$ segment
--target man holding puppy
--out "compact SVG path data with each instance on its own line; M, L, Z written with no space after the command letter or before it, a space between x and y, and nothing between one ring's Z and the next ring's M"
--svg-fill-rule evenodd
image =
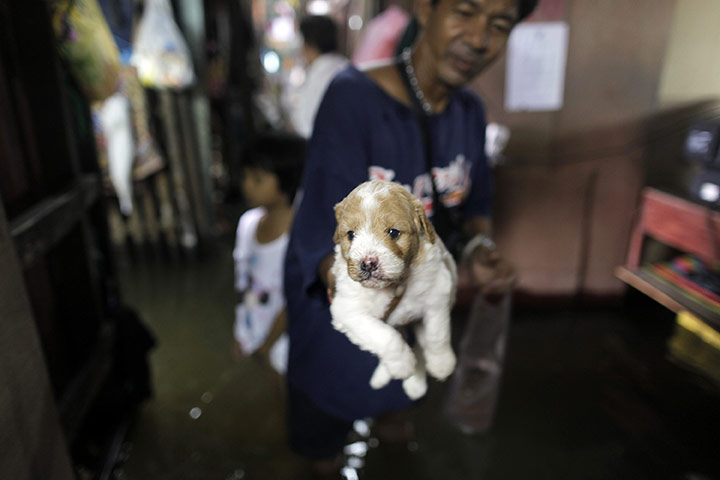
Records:
M378 362L377 357L358 348L331 326L327 291L334 281L328 276L333 259L334 206L359 184L372 179L390 180L402 184L425 205L426 211L446 243L452 245L456 233L462 233L465 253L471 255L474 280L486 291L502 291L510 287L515 277L513 268L495 252L490 236L491 173L484 157L485 118L481 100L463 87L494 61L504 49L512 28L532 11L538 0L417 0L416 16L422 30L412 50L406 50L398 61L362 72L351 66L339 74L331 84L319 109L309 149L302 189L304 193L295 218L286 260L285 283L291 344L288 370L290 442L298 452L317 461L333 459L341 450L353 420L404 409L413 404L397 380L376 391L367 384Z

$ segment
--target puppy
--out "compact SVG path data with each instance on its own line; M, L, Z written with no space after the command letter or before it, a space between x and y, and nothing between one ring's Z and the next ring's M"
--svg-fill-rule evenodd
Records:
M454 371L456 359L450 344L450 311L454 302L457 279L456 264L426 217L423 204L397 183L375 180L360 185L335 207L337 226L334 237L335 253L332 271L336 278L334 298L330 308L333 326L344 334L357 346L378 356L380 361L370 380L370 385L378 390L392 379L403 379L403 388L411 399L421 398L427 390L426 371L441 381ZM413 322L417 348L413 351L396 328Z

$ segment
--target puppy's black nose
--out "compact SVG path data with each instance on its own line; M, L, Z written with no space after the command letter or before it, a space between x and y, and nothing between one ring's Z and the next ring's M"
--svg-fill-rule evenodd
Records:
M374 271L378 268L378 261L377 257L367 257L362 260L360 266L361 270L365 272L370 273Z

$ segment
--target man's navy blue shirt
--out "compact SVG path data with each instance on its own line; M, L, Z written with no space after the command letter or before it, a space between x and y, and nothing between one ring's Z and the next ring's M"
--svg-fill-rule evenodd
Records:
M286 257L284 286L287 304L290 347L287 376L293 386L306 394L317 406L336 417L350 420L408 407L412 402L405 394L398 380L379 390L371 389L369 380L378 362L377 357L360 349L332 327L326 292L317 274L319 263L334 251L333 236L336 225L333 207L360 183L373 179L384 179L401 183L425 204L428 215L432 218L432 189L426 169L421 129L413 111L390 96L365 74L351 66L339 74L330 85L319 108L308 153L301 191L301 200L296 213ZM490 215L491 175L484 154L485 128L484 112L480 100L468 90L462 89L454 93L444 111L430 117L433 171L439 195L446 206L459 209L465 217Z

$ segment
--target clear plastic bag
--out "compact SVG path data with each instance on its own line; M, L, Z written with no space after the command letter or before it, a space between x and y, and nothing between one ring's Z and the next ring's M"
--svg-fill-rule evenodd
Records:
M132 183L132 173L135 145L132 133L131 110L129 100L119 91L107 99L99 110L99 118L106 143L109 178L117 195L121 212L125 215L129 215L133 210Z
M137 32L133 44L133 53L130 61L132 65L136 66L141 83L146 87L157 88L174 88L178 89L188 87L193 83L195 78L189 49L173 17L172 9L168 0L148 0L142 17L137 28Z
M482 295L476 295L461 342L458 357L458 365L451 379L445 405L445 415L465 433L471 434L487 432L492 425L502 372L506 341L510 318L512 293L508 291L496 302L491 302Z

